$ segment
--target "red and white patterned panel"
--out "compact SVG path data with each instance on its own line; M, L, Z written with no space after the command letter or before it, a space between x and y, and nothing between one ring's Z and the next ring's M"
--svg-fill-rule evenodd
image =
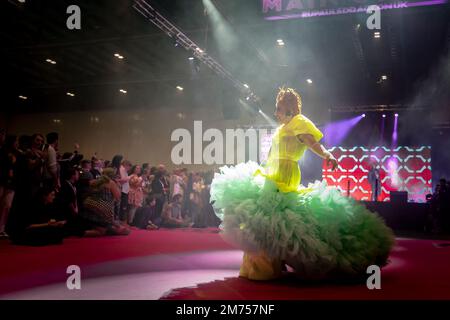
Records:
M390 191L408 191L408 201L421 202L425 202L425 195L432 192L431 151L431 146L411 147L403 146L392 148L388 148L383 146L374 148L356 147L348 148L338 147L334 147L330 150L339 162L339 166L337 170L333 172L327 167L325 161L322 171L323 179L325 179L329 185L336 186L342 193L347 194L348 186L348 182L350 182L350 196L358 200L371 200L371 189L368 179L368 172L372 163L380 165L381 193L379 200L384 201L389 201Z

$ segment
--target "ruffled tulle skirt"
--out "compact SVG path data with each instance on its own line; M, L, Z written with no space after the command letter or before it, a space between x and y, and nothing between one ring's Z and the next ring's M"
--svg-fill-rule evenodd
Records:
M221 172L216 174L211 186L211 196L216 212L222 216L223 238L247 252L264 252L270 257L284 261L295 270L300 277L311 279L318 279L333 275L357 275L365 273L369 265L385 266L394 242L394 236L392 230L386 226L380 217L352 199L342 196L337 189L327 186L325 182L317 182L305 188L301 186L297 192L282 193L275 183L261 175L254 175L259 170L264 170L253 161L235 166L221 168Z

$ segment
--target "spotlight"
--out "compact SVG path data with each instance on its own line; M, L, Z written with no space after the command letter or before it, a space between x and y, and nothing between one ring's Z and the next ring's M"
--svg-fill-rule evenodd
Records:
M52 64L56 64L56 61L55 61L51 59L46 59L45 61Z
M381 33L379 32L374 32L374 38L380 38L381 37Z
M284 46L285 44L283 40L282 39L278 39L277 42L278 46Z
M381 116L384 118L386 118L386 115L384 114Z
M310 79L305 80L308 82L306 83L312 84L313 81Z
M387 80L387 76L386 75L382 75L381 79L383 80Z
M248 89L249 88L248 84L244 84L243 86Z
M185 89L183 87L179 86L177 86L176 89L180 90L178 91L182 91Z
M250 100L250 96L247 96L246 99L248 102Z
M72 97L76 96L75 95L74 93L68 92L67 91L66 95Z
M398 113L395 113L395 117L398 117Z
M27 100L28 98L26 96L20 95L18 97L23 100Z
M364 114L362 114L361 117L365 118L367 116Z
M193 58L192 56L188 58L191 62L192 61L194 60L194 56Z
M126 90L122 89L119 90L119 91L124 94L128 93L127 92Z
M200 53L203 53L204 51L202 49L198 48L196 48L196 51Z

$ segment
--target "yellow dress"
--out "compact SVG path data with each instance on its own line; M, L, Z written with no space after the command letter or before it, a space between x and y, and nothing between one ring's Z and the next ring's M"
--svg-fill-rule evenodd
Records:
M265 172L258 171L258 173L275 182L281 192L300 192L301 173L298 162L305 152L307 148L306 144L301 143L297 136L303 134L311 134L317 142L321 140L323 136L322 132L306 117L299 114L292 118L290 122L285 125L278 127L272 139L272 143L269 155L265 169ZM275 258L271 258L263 251L257 254L245 252L240 270L240 276L254 280L266 280L275 279L280 276L282 269L282 260Z
M306 188L301 185L301 175L298 162L308 147L295 136L303 134L312 135L317 142L324 136L309 119L301 115L297 115L288 123L279 127L275 132L267 163L264 168L253 162L241 163L234 166L225 166L215 175L211 187L211 200L218 213L223 214L222 237L244 251L243 262L240 269L240 276L254 280L268 280L278 278L281 274L283 263L292 267L298 276L305 279L317 279L342 275L358 275L365 274L367 267L374 264L381 267L387 264L390 251L395 241L393 234L380 217L352 199L344 196L335 188L328 187L324 181L317 181Z

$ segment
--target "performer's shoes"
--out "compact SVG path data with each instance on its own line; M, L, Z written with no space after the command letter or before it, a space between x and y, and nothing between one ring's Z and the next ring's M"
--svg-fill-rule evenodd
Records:
M244 253L243 262L241 266L239 276L251 280L265 281L280 278L282 265L278 259L274 259L270 258L264 253L257 254L249 253Z

